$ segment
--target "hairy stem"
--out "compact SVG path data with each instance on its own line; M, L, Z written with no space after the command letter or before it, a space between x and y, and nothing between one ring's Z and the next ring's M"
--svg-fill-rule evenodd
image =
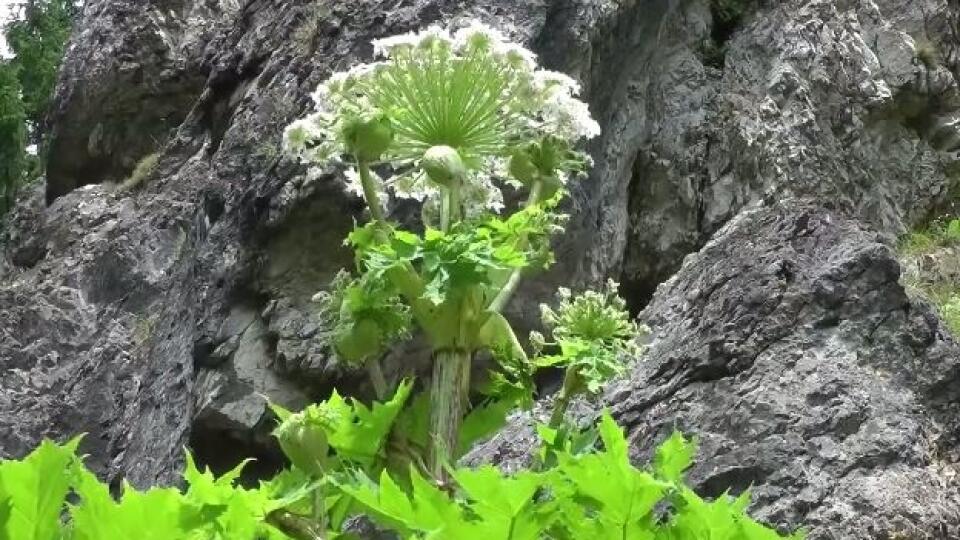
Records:
M575 390L579 377L579 369L574 367L570 367L566 370L563 385L557 398L554 403L554 406L549 423L550 428L557 429L563 424L570 402L575 394Z
M382 401L386 398L388 390L388 386L385 378L383 372L379 358L375 357L371 357L366 361L365 365L376 395L378 400Z
M385 224L385 220L379 196L370 170L369 163L365 161L359 161L358 166L358 170L365 200L369 209L374 221Z
M449 231L451 222L451 191L448 189L443 189L441 197L441 209L440 226L441 230L445 232Z
M429 455L429 465L431 474L438 480L446 480L445 465L454 461L459 441L459 434L463 413L467 404L470 380L471 353L463 349L446 349L435 352L433 373L430 390L431 404L430 432L432 437Z
M450 216L451 224L458 222L462 219L461 212L461 199L460 194L462 182L462 179L455 179L451 184L449 191L450 203L449 201L450 209Z
M451 226L456 223L461 219L460 213L460 189L461 181L458 179L454 179L449 186L442 191L441 204L441 230L445 232L449 231Z
M493 299L488 307L489 311L499 313L505 308L516 291L522 278L522 269L518 268L512 271L508 279L495 298ZM525 206L529 207L537 203L543 188L543 181L535 181L532 187L527 201Z

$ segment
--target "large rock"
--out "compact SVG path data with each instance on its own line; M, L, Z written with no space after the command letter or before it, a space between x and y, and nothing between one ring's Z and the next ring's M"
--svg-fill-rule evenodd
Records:
M698 435L701 451L691 477L702 493L715 496L729 489L736 492L753 487L755 515L777 525L810 527L810 538L955 538L960 534L960 348L927 305L910 301L898 279L900 272L896 257L874 232L833 212L791 203L743 211L659 289L642 316L657 331L649 350L630 378L607 393L615 413L644 451L675 428Z
M640 311L667 278L645 313L659 336L637 373L611 392L642 456L673 423L703 436L704 458L693 477L710 494L755 483L758 515L785 527L808 521L822 537L882 537L885 531L940 539L956 533L957 501L949 472L957 460L957 352L928 310L905 299L886 242L948 201L960 139L957 90L957 6L946 0L723 2L743 9L723 13L710 0L396 0L341 2L329 0L87 0L58 85L45 194L34 188L11 216L0 272L0 455L22 455L42 437L89 432L84 449L99 472L139 484L175 481L183 444L191 443L209 463L257 454L267 470L274 464L262 394L294 407L344 381L361 394L367 389L331 355L308 299L351 259L339 242L363 211L359 201L344 193L338 171L311 178L279 152L281 129L310 108L309 92L328 74L371 56L371 38L476 16L532 45L547 67L576 75L605 134L589 146L597 164L589 179L574 188L570 229L557 247L559 263L551 274L528 284L510 314L522 327L534 324L537 303L559 282L580 286L619 276L633 308ZM138 190L122 191L114 186L154 152L160 159ZM497 440L503 455L523 454L523 433Z

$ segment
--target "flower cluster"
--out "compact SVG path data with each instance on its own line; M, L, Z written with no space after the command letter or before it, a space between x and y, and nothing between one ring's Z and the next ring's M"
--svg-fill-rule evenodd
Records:
M606 381L623 373L627 368L626 360L639 355L642 349L635 341L639 335L647 333L647 329L636 324L631 318L624 300L617 295L618 284L610 279L603 291L588 291L575 295L567 288L557 289L558 304L556 308L541 303L541 319L555 341L551 343L539 332L531 332L530 341L537 353L536 363L541 366L552 366L565 367L576 375L575 390L596 393ZM548 346L559 351L555 354L543 355L539 353Z
M377 358L393 343L408 338L412 322L409 309L388 286L385 279L355 279L347 272L341 271L333 280L328 291L319 292L312 298L320 307L320 319L332 330L331 341L340 359L352 364L361 364L371 358Z
M475 22L452 33L435 25L423 31L374 40L374 52L381 60L334 74L313 93L317 111L291 124L285 132L285 146L295 156L318 167L343 159L352 167L364 163L380 166L391 175L378 183L379 190L389 188L395 196L422 201L427 214L438 207L443 186L424 170L424 157L431 148L453 148L467 171L458 196L467 216L503 209L503 198L496 180L528 182L510 176L510 161L529 144L539 144L548 139L571 159L555 160L536 173L562 185L570 174L583 170L584 156L573 149L581 140L593 138L601 131L585 103L579 100L580 84L564 74L538 69L534 53L510 41L499 31ZM362 193L358 175L353 169L348 174L351 192Z

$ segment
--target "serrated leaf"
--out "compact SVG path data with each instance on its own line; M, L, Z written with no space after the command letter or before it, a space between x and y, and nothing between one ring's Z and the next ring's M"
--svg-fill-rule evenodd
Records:
M621 428L612 417L609 412L605 410L602 414L598 429L601 439L604 443L605 453L609 457L611 461L618 461L625 465L629 465L629 459L627 443Z
M69 506L73 529L73 540L127 540L134 538L147 540L178 539L186 538L187 529L182 528L181 524L185 519L182 496L179 491L169 488L155 488L141 494L126 483L120 501L114 501L106 485L102 483L88 470L78 463L73 470L73 487L79 499L77 504Z
M490 399L472 409L463 420L459 434L457 458L466 454L477 442L493 435L504 426L508 415L516 406L515 400L509 399Z
M281 423L285 421L291 417L293 413L280 405L273 402L267 399L268 408L269 407L273 413L277 416Z
M406 402L412 389L412 381L402 381L392 399L385 403L375 402L371 409L356 400L347 401L335 392L325 404L339 417L328 434L329 445L336 450L338 456L368 467L379 457L396 419Z
M4 531L8 538L20 540L57 540L60 535L60 516L70 484L69 466L76 458L74 454L81 438L77 438L61 446L47 440L22 461L0 461L0 489L5 493L10 505Z
M688 440L678 431L674 431L672 435L657 448L654 459L653 468L658 476L670 482L678 483L682 481L684 471L692 465L694 456L697 450L697 446L695 440Z

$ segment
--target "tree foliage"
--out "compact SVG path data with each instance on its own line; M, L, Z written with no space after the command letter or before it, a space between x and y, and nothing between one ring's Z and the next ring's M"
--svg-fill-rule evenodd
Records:
M32 0L16 3L13 7L15 18L3 28L4 37L13 55L10 59L0 59L0 217L11 207L18 187L39 175L41 161L35 153L43 151L45 120L53 93L58 73L77 8L72 0ZM27 152L30 146L36 148L36 152Z
M27 138L26 112L21 96L21 88L16 68L12 63L0 61L0 217L11 207L18 186L22 180L29 160L26 150Z

